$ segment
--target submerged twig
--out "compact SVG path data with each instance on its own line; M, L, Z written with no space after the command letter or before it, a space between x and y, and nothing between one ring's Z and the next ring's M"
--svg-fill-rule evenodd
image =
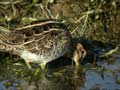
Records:
M101 55L100 57L106 57L116 52L117 50L118 52L119 47L117 47Z

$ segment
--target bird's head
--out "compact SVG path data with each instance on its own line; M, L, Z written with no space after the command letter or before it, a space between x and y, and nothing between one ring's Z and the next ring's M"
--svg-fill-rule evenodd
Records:
M85 58L86 54L86 51L82 45L83 44L78 43L75 48L75 50L73 54L73 60L77 66L78 65L81 63L79 62L83 62L81 61Z

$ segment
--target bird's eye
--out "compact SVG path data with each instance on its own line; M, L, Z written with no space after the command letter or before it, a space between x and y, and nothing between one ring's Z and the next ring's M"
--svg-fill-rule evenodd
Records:
M82 54L84 54L84 51L81 51Z

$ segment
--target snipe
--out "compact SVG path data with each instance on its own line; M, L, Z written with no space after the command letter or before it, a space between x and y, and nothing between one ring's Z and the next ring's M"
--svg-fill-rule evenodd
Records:
M74 54L73 58L77 66L80 59L80 58L85 56L86 52L81 44L77 44L76 49L75 47L75 52L73 51L71 39L70 33L68 31L65 25L62 23L58 21L54 20L47 20L45 21L44 21L37 23L22 27L23 28L18 28L9 32L0 32L0 51L10 52L10 53L18 55L25 60L25 61L29 68L31 68L30 64L29 63L31 62L40 63L42 68L44 68L46 64L47 63L56 59L64 55L74 53L73 56Z

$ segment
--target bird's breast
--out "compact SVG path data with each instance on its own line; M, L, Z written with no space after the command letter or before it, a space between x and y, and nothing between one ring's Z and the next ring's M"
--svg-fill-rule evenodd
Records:
M25 50L23 51L22 51L20 56L22 56L20 57L26 60L28 61L26 62L37 62L39 60L39 56L35 54Z

